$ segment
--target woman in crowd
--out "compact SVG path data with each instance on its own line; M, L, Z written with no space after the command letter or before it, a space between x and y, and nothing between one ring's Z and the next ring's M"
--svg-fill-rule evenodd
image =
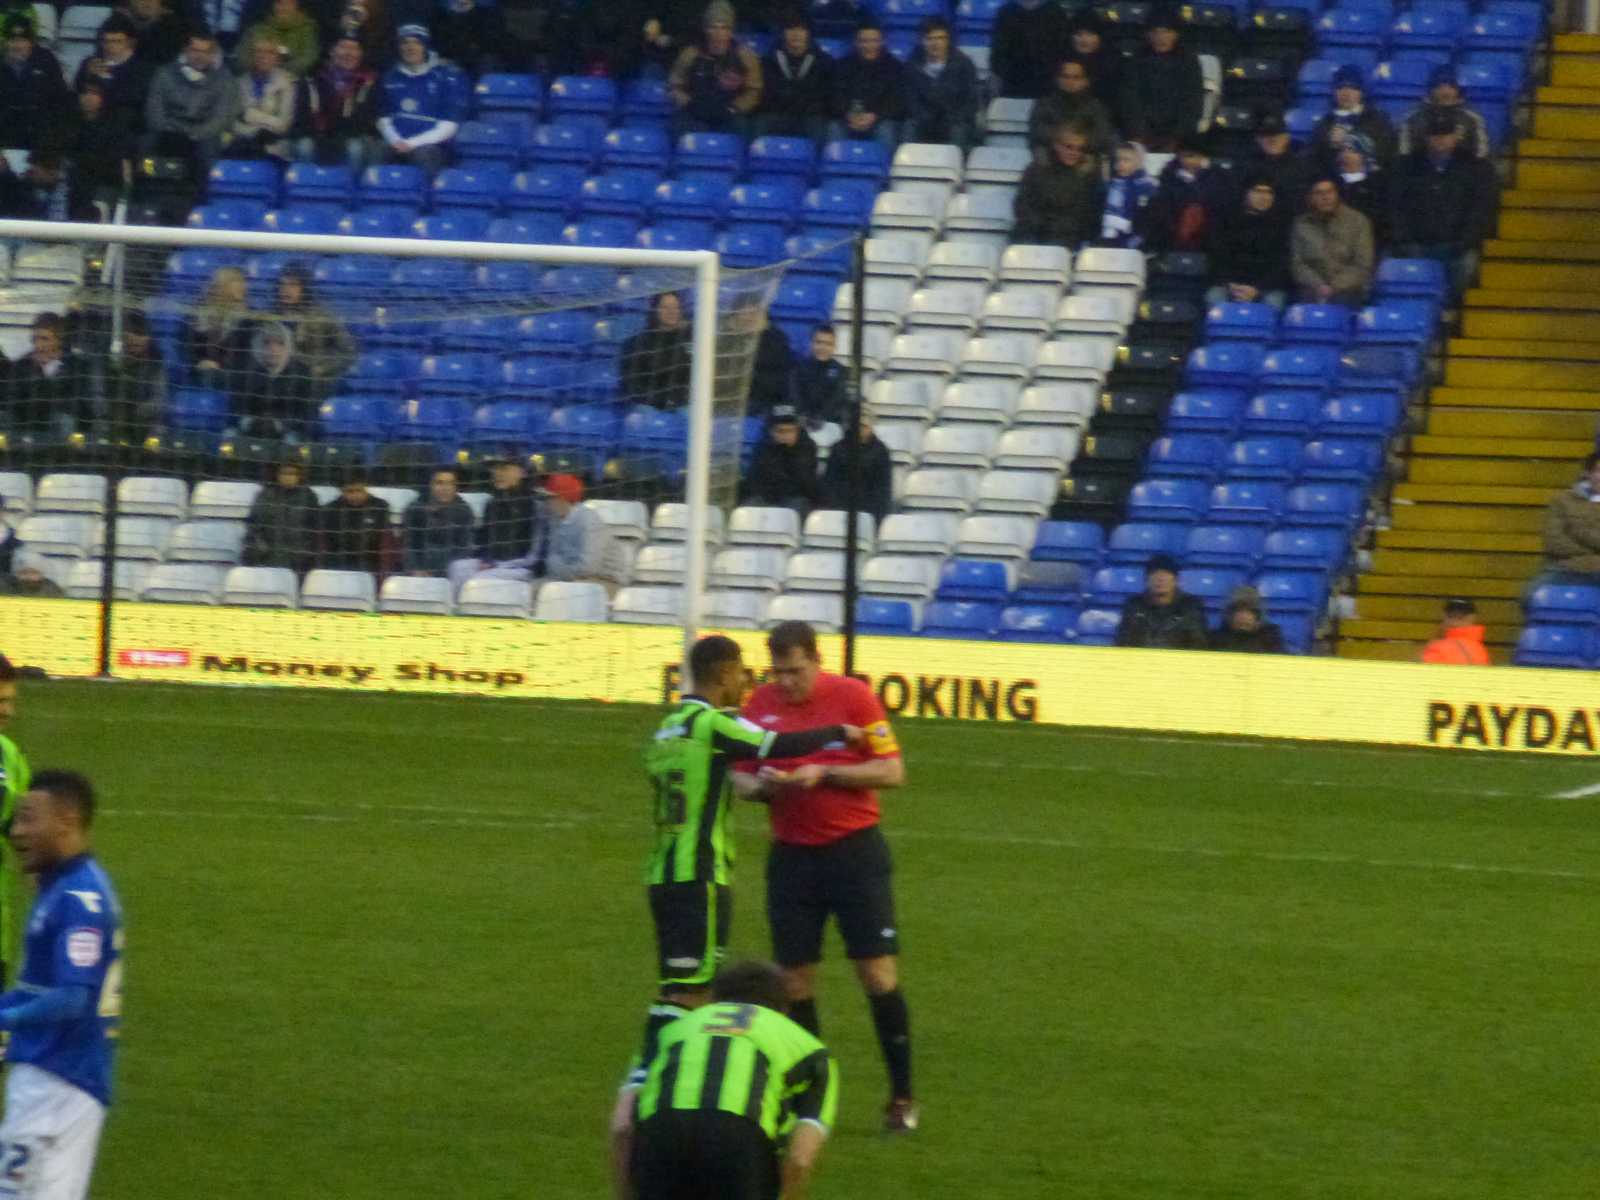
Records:
M680 297L675 293L663 293L653 301L647 328L623 342L622 377L624 394L630 403L650 405L665 410L680 409L687 404L690 372L690 331Z
M215 272L201 301L186 324L184 339L188 364L205 387L225 387L228 374L242 368L248 359L255 324L247 306L247 281L243 271L235 267L222 267Z
M313 396L319 402L331 395L339 379L350 369L357 357L357 347L346 327L333 312L317 301L311 291L311 274L303 263L291 263L284 268L279 277L274 317L291 331L298 356L305 362L309 371Z

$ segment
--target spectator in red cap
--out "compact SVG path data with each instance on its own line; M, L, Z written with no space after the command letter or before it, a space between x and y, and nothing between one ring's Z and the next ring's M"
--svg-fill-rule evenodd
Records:
M597 511L583 505L584 489L579 478L568 474L555 474L546 479L549 540L545 562L544 579L559 581L595 582L605 587L610 596L624 583L624 562L621 546Z

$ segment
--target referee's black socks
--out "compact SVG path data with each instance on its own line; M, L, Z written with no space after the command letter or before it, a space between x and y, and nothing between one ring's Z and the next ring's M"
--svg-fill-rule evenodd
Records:
M872 1017L889 1076L892 1098L911 1098L911 1059L909 1013L903 992L897 988L890 992L868 995Z
M814 996L801 1000L791 1001L788 1016L813 1035L820 1038L820 1021Z

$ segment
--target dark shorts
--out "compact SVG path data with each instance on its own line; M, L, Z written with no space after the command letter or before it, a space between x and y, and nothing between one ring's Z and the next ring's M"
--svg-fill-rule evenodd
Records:
M850 959L863 959L897 955L899 948L891 883L892 865L889 849L880 829L875 826L821 847L774 843L767 863L767 904L776 961L782 966L793 967L820 962L825 925L830 915L835 916Z
M634 1147L633 1174L639 1200L778 1200L780 1181L778 1159L773 1143L755 1122L729 1113L710 1111L666 1110L657 1112L639 1125Z
M663 988L699 988L708 984L725 958L732 920L732 892L727 886L703 883L654 884L648 889L657 942L659 980Z

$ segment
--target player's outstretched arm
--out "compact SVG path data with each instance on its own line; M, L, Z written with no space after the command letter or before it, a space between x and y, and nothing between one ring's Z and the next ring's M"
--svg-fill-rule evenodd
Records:
M0 1007L0 1029L9 1030L30 1026L65 1023L77 1020L90 1010L90 993L87 987L68 985L37 993L22 994L17 1002ZM7 996L18 996L18 992L10 992Z

